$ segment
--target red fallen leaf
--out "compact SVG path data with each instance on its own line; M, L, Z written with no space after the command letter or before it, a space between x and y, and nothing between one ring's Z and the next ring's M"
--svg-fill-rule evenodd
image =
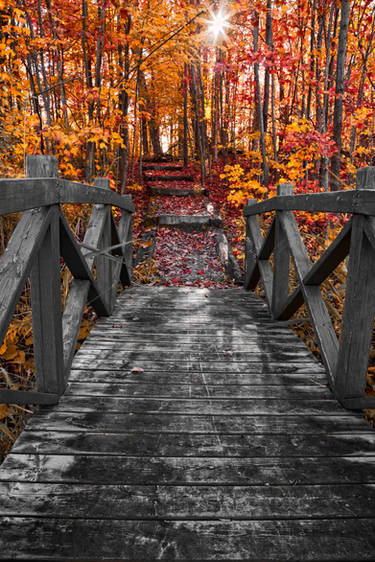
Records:
M144 369L140 367L133 367L131 370L131 372L137 372L141 373L144 372Z
M201 274L200 275L205 273L205 271L203 269L199 271L198 270L197 274Z

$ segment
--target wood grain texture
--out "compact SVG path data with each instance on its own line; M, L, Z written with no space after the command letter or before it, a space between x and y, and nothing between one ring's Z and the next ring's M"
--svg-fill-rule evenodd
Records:
M13 314L36 256L41 246L49 225L51 217L51 211L47 209L40 209L25 212L18 223L4 252L1 257L0 266L0 343L4 338Z
M32 267L30 276L31 290L33 338L35 365L37 373L37 391L44 393L61 394L65 386L65 382L63 362L62 321L60 286L60 250L59 209L55 205L51 210L51 218L50 223Z
M31 419L0 470L0 559L71 560L240 560L284 562L291 560L339 561L370 560L374 553L375 434L361 415L347 411L335 400L327 386L324 369L286 325L273 321L262 302L251 294L237 290L191 291L181 288L136 287L125 291L118 299L112 317L100 320L74 359L68 388L58 405L45 407Z
M33 560L71 561L76 560L95 562L99 560L133 561L138 560L229 560L236 554L237 559L267 562L280 560L287 562L334 560L356 562L373 559L375 528L374 519L356 519L350 516L346 519L293 520L215 521L137 521L90 519L58 519L11 517L2 518L1 523L4 530L3 549L8 555ZM362 536L368 536L364 542Z

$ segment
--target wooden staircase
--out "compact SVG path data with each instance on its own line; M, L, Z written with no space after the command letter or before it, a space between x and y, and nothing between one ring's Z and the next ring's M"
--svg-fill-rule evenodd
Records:
M375 551L375 434L361 415L349 412L336 402L326 384L324 369L288 327L273 321L262 301L240 289L206 291L202 289L142 287L126 290L118 300L111 317L100 320L74 359L68 387L58 405L46 408L32 417L0 471L1 546L0 559L45 560L231 560L373 560Z

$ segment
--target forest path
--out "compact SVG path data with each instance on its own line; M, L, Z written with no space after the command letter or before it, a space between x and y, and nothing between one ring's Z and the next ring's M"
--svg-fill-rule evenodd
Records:
M183 285L203 287L226 287L232 284L234 266L236 270L235 279L240 280L241 273L233 255L229 260L231 250L222 231L223 222L209 198L209 191L197 183L191 169L184 169L181 163L148 163L144 165L144 180L151 195L148 215L145 219L145 226L152 240L150 251L141 251L137 259L138 264L146 257L152 257L162 283L166 285Z
M0 470L0 559L72 561L77 560L171 560L332 561L374 560L375 545L375 435L361 414L346 411L338 404L327 387L324 369L288 326L272 321L262 300L239 289L200 289L192 287L156 287L142 286L123 291L111 317L100 319L74 359L68 389L58 405L44 408L32 417Z

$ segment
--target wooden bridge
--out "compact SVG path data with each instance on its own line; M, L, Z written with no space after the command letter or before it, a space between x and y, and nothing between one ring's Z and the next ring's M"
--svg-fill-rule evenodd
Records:
M375 560L375 434L358 409L374 406L374 400L364 395L375 303L375 169L359 170L356 191L293 196L288 186L279 186L279 197L247 207L246 289L253 288L261 278L268 304L241 288L206 290L183 287L130 287L115 300L117 281L129 286L131 276L130 243L132 202L105 189L105 179L91 187L57 179L55 159L35 157L28 159L28 175L39 179L0 180L0 213L24 211L0 263L0 329L3 338L26 278L31 277L34 336L38 386L35 392L0 390L0 402L45 404L31 419L0 469L0 560L160 560L347 561ZM353 217L317 263L311 265L291 210L348 213ZM338 344L319 285L349 253L348 276L342 336ZM306 301L325 365L318 362L285 322ZM96 203L83 243L79 247L59 207L65 202ZM101 318L75 357L74 352L82 312L88 298ZM60 254L74 275L67 304L61 315L59 277ZM266 237L262 239L256 215L275 210L274 220ZM287 289L290 255L301 284L290 296ZM118 228L111 214L111 205L123 209Z

